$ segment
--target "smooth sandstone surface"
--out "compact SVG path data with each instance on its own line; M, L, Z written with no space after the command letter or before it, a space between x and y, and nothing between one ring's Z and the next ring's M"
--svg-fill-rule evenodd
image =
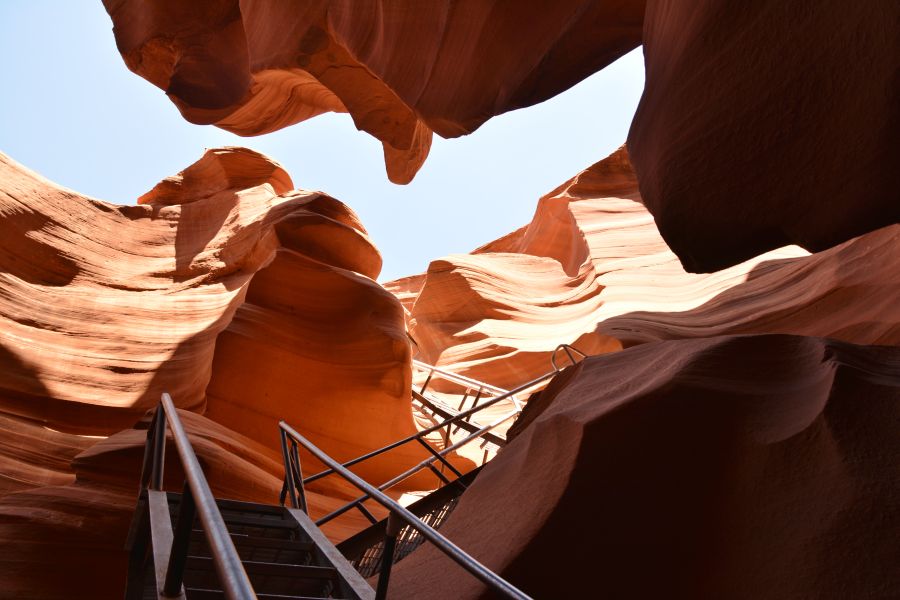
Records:
M122 543L132 514L145 432L139 422L164 389L172 393L216 494L273 504L281 486L275 422L284 417L332 455L347 459L413 432L407 326L422 359L506 388L547 372L555 345L569 342L595 357L555 378L508 432L513 441L484 471L443 530L451 539L536 597L583 596L584 577L550 577L547 573L589 574L592 592L609 597L889 597L900 585L894 565L900 528L898 418L900 394L900 119L897 84L900 4L877 0L858 6L832 2L629 1L493 2L218 0L207 2L104 0L128 68L164 90L187 120L256 136L329 111L349 113L357 127L381 140L390 179L408 183L427 157L433 133L448 137L469 133L497 114L551 98L643 42L648 81L626 145L542 198L530 224L470 253L434 260L427 272L378 286L381 259L352 210L324 194L298 190L279 164L248 149L218 148L139 198L139 206L115 206L58 187L0 154L0 597L70 598L74 589L90 589L94 597L120 597L125 571ZM391 588L397 598L479 597L481 586L427 546L398 565ZM353 494L343 485L325 484L310 489L311 512L319 517ZM371 481L382 481L421 455L399 451L358 471ZM362 527L352 514L325 530L335 541ZM169 461L169 487L181 486L176 461Z
M888 226L812 256L798 247L784 247L713 274L689 274L665 243L643 203L627 152L622 148L540 199L533 220L526 226L466 255L452 255L432 262L425 274L386 283L408 310L409 329L423 360L508 389L550 371L550 355L558 343L570 343L589 354L615 351L635 344L667 339L698 338L741 333L787 333L834 338L859 344L900 344L900 226Z
M433 131L447 138L469 133L494 115L543 101L565 90L639 45L645 0L566 0L552 3L467 0L426 2L357 0L222 0L190 4L175 0L103 0L113 22L117 46L129 69L164 90L189 122L219 126L240 135L258 135L285 127L325 112L348 112L357 127L382 141L388 175L393 182L409 183L428 155Z
M358 128L382 140L389 179L409 183L429 153L432 131L446 137L468 134L494 115L538 103L559 93L643 43L647 83L628 138L643 197L667 242L689 272L713 272L792 243L817 252L900 220L900 107L895 75L900 66L899 5L892 0L874 0L861 7L839 2L765 0L751 3L705 0L690 5L671 0L567 0L555 3L458 1L448 2L313 0L218 0L211 2L104 0L126 66L166 92L187 120L251 136L269 132L328 111L349 112Z
M62 189L3 156L0 160L0 334L0 411L72 433L106 435L131 426L168 390L179 407L201 412L238 432L277 449L277 420L285 419L338 457L352 457L416 431L409 407L410 364L401 304L375 282L382 260L355 215L345 205L321 193L295 191L288 175L276 162L247 149L225 148L208 151L199 161L141 197L139 206L115 206ZM368 474L379 479L391 476L395 467L390 460L368 464ZM399 452L396 460L414 460L418 452Z
M476 479L441 532L537 599L583 596L586 585L596 597L739 598L885 598L900 586L900 575L895 568L900 526L900 453L896 425L900 416L900 349L786 335L756 335L651 343L586 360L540 412ZM392 598L488 598L481 584L428 544L397 565L391 578Z
M734 265L768 250L794 243L815 252L900 221L900 90L897 77L900 64L900 4L893 0L873 0L861 4L813 0L762 0L753 2L648 0L644 21L643 42L646 70L645 89L628 135L628 147L639 179L643 201L654 216L664 238L690 272L708 272Z
M416 431L410 404L410 355L401 303L375 282L382 261L352 210L324 194L294 190L289 175L273 160L241 147L209 150L196 164L161 182L132 206L119 206L86 197L52 183L0 154L0 417L0 596L22 598L70 598L73 589L90 590L94 597L121 597L125 568L123 544L135 504L146 431L132 426L154 407L162 390L172 394L213 490L218 496L277 504L283 475L276 422L283 418L334 456L350 458ZM309 489L311 514L316 517L331 511L356 494L330 477ZM357 469L373 481L383 481L425 455L416 449L390 453ZM339 541L367 524L360 514L351 513L329 524L324 533ZM170 442L167 489L181 489L180 467ZM307 457L306 475L318 469ZM49 563L48 555L69 558Z

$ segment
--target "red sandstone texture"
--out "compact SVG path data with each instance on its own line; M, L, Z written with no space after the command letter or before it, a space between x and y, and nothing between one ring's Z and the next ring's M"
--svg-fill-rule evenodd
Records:
M900 394L900 214L897 3L885 0L849 7L834 3L705 0L689 7L663 0L644 2L410 2L106 0L120 50L128 67L165 91L187 119L247 135L266 133L327 111L349 112L358 127L382 140L390 179L408 182L427 156L432 132L451 137L470 132L494 115L548 99L644 41L648 83L628 140L629 153L622 148L541 199L531 224L471 253L436 260L425 274L376 285L381 260L352 211L325 194L297 191L280 165L247 149L219 148L141 197L139 206L115 206L63 190L0 154L0 591L12 597L68 598L79 588L97 597L120 597L125 570L122 542L133 507L144 431L137 424L164 389L172 392L216 494L272 503L281 485L274 422L284 417L335 457L348 458L415 431L409 404L410 369L404 319L424 359L507 388L547 371L552 348L565 341L597 356L561 375L531 403L507 447L470 488L443 532L539 599L592 594L614 597L891 597L900 585L894 568L900 519L897 428ZM391 581L396 598L478 597L483 588L427 546L401 563ZM372 481L384 480L417 455L396 453L360 472ZM333 508L347 489L333 486L310 490L313 516ZM344 520L327 531L335 540L360 526ZM170 461L168 480L178 485L177 461Z
M752 2L653 0L647 1L643 38L646 72L646 86L628 137L628 147L640 181L643 200L654 217L664 238L689 271L714 271L786 244L797 244L811 251L824 249L864 233L900 221L900 43L900 4L894 0L873 0L861 4L812 0L761 0Z
M642 598L888 598L900 588L900 574L894 567L898 553L900 465L900 348L864 346L800 336L758 335L658 342L587 360L550 402L533 406L544 410L480 473L441 532L536 598L591 597ZM428 544L397 565L391 580L392 598L482 598L483 586Z
M687 273L661 237L652 218L642 204L637 182L624 147L540 199L532 223L467 255L452 255L432 262L427 273L385 284L407 307L410 334L416 339L423 360L508 388L549 371L549 355L559 343L570 343L590 354L613 351L639 343L668 339L697 338L743 333L787 333L835 338L858 344L900 344L900 226L890 226L813 255L795 247L785 247L710 275Z
M409 405L409 351L400 304L375 282L382 260L355 215L346 206L324 194L292 190L291 178L274 162L245 148L214 149L178 176L163 181L140 199L140 206L114 206L57 187L6 158L1 158L0 285L0 410L73 433L106 435L130 426L157 402L161 391L169 391L179 407L194 410L274 448L278 440L276 422L284 417L337 455L349 458L415 431ZM380 478L390 474L375 464L371 475ZM312 418L323 411L328 418Z
M283 418L337 457L350 458L416 431L410 404L410 355L401 303L375 282L382 260L352 210L324 194L294 190L289 176L276 162L245 148L210 149L197 163L160 183L133 206L112 205L63 189L0 154L0 413L0 597L70 598L72 589L89 589L98 597L120 597L125 570L123 544L136 499L145 432L131 427L156 405L161 391L169 391L177 403L213 490L222 497L277 503L282 475L276 422ZM425 455L422 449L393 452L359 470L379 483ZM352 492L332 478L309 490L313 517L332 511ZM340 540L365 525L355 513L335 521L325 532ZM170 489L180 489L178 460L168 460ZM70 556L49 574L47 556ZM97 584L98 572L111 574ZM306 459L308 473L317 466Z
M358 127L383 141L388 174L395 183L409 182L428 154L432 131L448 138L469 133L494 115L539 102L563 91L643 42L647 82L628 140L646 204L666 240L689 272L711 272L792 243L816 252L900 220L900 97L895 78L900 65L900 4L892 0L873 0L861 8L840 2L762 0L751 4L712 0L686 4L672 0L528 2L349 2L342 0L219 0L212 2L105 0L120 51L129 68L164 90L189 122L217 125L245 136L266 133L327 111L348 111Z
M118 48L130 69L164 90L189 122L216 125L240 135L264 134L329 111L350 113L357 127L382 141L389 178L398 183L410 181L427 156L433 131L447 138L469 133L494 115L543 101L561 92L625 54L640 43L644 0L568 0L552 3L459 1L439 0L434 2L331 0L276 0L187 3L176 0L103 0L113 22Z

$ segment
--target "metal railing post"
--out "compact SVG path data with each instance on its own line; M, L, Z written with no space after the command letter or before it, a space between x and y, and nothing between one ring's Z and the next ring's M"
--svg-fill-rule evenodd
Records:
M299 508L298 504L293 471L291 460L288 449L288 443L287 436L284 430L280 430L281 443L282 447L282 452L284 467L284 485L282 491L281 504L284 505L284 495L288 494L292 508Z
M434 373L434 369L432 368L424 383L419 391L419 393L424 393L427 388L427 387L431 380Z
M160 411L156 410L154 412L147 430L144 453L142 465L139 490L142 491L146 488L151 476L152 463L154 450L156 425Z
M402 522L392 511L389 515L387 520L383 545L382 558L379 577L377 584L376 595L375 600L384 600L387 596L389 581L393 563L393 559L396 546L397 538L403 526Z
M304 512L308 514L308 507L303 480L301 465L296 441L292 439L291 442L291 456L293 463L294 471L296 479L296 488L299 493L299 499L300 509Z
M150 485L150 489L158 491L163 490L163 482L167 426L167 418L164 406L160 403L157 410L153 441L153 455Z
M182 587L184 571L186 564L190 539L196 513L196 506L189 485L185 482L175 528L173 538L163 591L164 596L174 597L179 595Z

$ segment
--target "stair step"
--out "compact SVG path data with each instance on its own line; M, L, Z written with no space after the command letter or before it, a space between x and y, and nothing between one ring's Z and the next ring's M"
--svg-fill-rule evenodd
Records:
M280 518L263 517L244 515L237 515L223 514L223 518L227 526L244 526L275 529L297 529L296 524L291 521Z
M278 538L268 538L237 533L230 533L232 540L238 549L243 547L262 548L269 548L279 550L286 550L298 552L311 552L314 547L313 542ZM206 542L206 536L204 531L199 529L193 529L191 537L191 541L202 542Z
M279 515L280 516L284 514L284 508L279 505L271 505L223 499L217 499L215 503L219 506L220 510L227 511L231 510L243 512L249 512L263 514Z
M241 561L248 561L287 564L310 564L315 546L309 541L303 541L279 538L269 538L236 534L230 534ZM211 556L206 536L202 530L193 530L189 547L189 554L197 556Z
M186 588L186 600L219 600L225 598L225 594L221 590L217 590L196 588ZM321 596L297 596L273 594L257 594L257 600L321 600Z
M277 505L262 504L258 503L224 499L216 499L216 503L220 510L232 510L244 512L250 512L262 514L267 514L280 515L284 513L284 507ZM167 492L168 501L171 506L177 506L181 501L182 494L173 492Z
M257 595L265 594L291 596L327 597L330 592L338 590L337 572L334 568L305 565L272 563L256 561L242 561L243 566ZM213 559L206 557L188 556L184 578L185 588L218 589L220 585Z
M243 565L248 575L258 574L263 575L311 579L336 579L336 570L331 567L326 567L307 565L284 564L249 561L243 561ZM215 570L213 558L188 555L186 568L192 570Z

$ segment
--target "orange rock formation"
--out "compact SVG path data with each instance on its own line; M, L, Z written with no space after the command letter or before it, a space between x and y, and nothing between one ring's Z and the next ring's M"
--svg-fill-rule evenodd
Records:
M17 597L64 598L75 588L89 589L99 597L119 597L124 577L124 539L135 503L145 432L131 428L168 390L176 401L214 492L223 497L277 503L283 474L276 425L282 417L335 456L351 458L416 431L410 404L410 354L400 302L375 282L382 261L353 212L325 194L292 190L291 178L276 162L244 148L210 149L199 161L142 196L138 206L115 206L62 189L0 154L0 409L0 576L0 589ZM364 465L360 472L373 480L384 481L424 455L424 451L405 449ZM334 510L350 492L330 478L309 491L313 516ZM325 532L339 540L363 526L355 513L331 523ZM166 464L173 490L181 484L178 461ZM48 555L72 557L46 576ZM99 570L112 575L97 583Z
M624 147L542 198L530 224L467 255L454 255L432 262L427 273L386 284L407 306L410 334L417 340L422 359L507 388L549 371L549 355L559 343L571 343L591 355L653 340L706 337L739 333L789 333L834 338L861 344L900 344L900 226L890 226L813 256L796 247L785 247L708 276L687 273L663 240L644 206Z
M896 84L900 62L900 3L893 0L873 0L861 6L839 2L760 0L755 2L652 0L647 3L643 36L646 71L646 86L627 141L641 185L642 195L664 238L690 271L712 271L738 263L762 252L793 243L813 251L822 250L872 230L900 221L900 87Z
M897 509L900 401L900 348L861 346L801 336L761 335L658 342L588 359L555 398L532 407L544 410L484 469L441 531L535 598L591 596L653 598L714 598L887 597L900 586L900 573L895 569L900 513ZM482 598L483 586L428 544L397 565L391 580L393 598Z
M617 401L639 413L622 431L644 430L646 402L678 407L681 396L647 391L685 388L684 397L747 396L735 414L702 404L708 431L755 423L772 407L753 407L749 399L782 389L786 410L790 440L810 437L792 416L814 410L800 400L811 385L822 398L864 388L861 361L873 362L879 398L896 393L896 357L889 351L792 336L734 337L730 334L775 332L832 337L860 344L897 344L900 336L899 226L887 227L815 255L788 247L712 275L689 275L665 245L642 203L626 151L621 149L541 199L531 224L469 254L435 261L427 273L388 284L399 300L375 283L381 260L352 211L324 194L294 191L289 177L277 164L254 152L235 148L214 150L179 175L162 181L134 206L113 206L63 190L6 158L2 161L3 262L0 340L0 423L6 435L0 449L0 525L2 589L61 599L74 582L88 584L99 564L121 575L105 580L99 595L119 595L125 571L122 544L133 504L145 431L132 428L165 388L173 392L215 493L225 497L274 503L281 485L275 422L284 417L338 458L355 456L415 431L409 403L409 347L404 336L404 311L423 358L507 388L546 371L555 344L571 341L589 353L613 353L567 373L539 396L512 433L517 439L463 506L446 532L528 590L548 593L528 575L536 569L531 549L572 533L571 523L556 514L583 511L563 488L583 479L555 479L536 518L522 502L515 530L485 497L494 494L495 477L523 490L554 461L539 456L557 456L562 473L592 472L596 443L613 454L631 452L591 433L559 432L552 414L592 433ZM483 518L512 529L508 551L484 548L460 531L486 531ZM359 472L372 481L383 481L420 455L395 453ZM332 510L349 491L335 484L310 490L313 516ZM417 597L423 584L443 585L437 572L417 583L409 573L419 562L411 562L396 577L399 597ZM720 579L709 580L711 594L724 590L732 569L760 560L755 546L730 558ZM728 518L750 523L727 530L735 535L769 521L739 504L728 509ZM871 542L871 524L857 514L846 524L851 545ZM790 467L819 476L823 448L798 446L810 459ZM339 540L364 524L351 516L330 524L327 534ZM40 577L48 553L76 555L52 577ZM588 479L582 485L621 488L625 471L613 471L608 480ZM889 478L864 500L879 506L893 483ZM746 386L772 363L776 376L758 389ZM706 463L695 465L687 479L718 478ZM847 536L810 523L800 536ZM770 488L757 492L763 506L781 502ZM823 386L821 369L849 374ZM817 584L798 579L785 583L815 594ZM549 438L583 441L570 449L547 444ZM533 474L515 467L527 454L537 466ZM413 559L443 572L428 551ZM657 471L646 471L648 479L673 495ZM178 463L170 461L168 479L178 486ZM684 568L709 568L705 554ZM698 440L722 445L720 432ZM673 496L673 512L689 500ZM829 357L813 369L811 355ZM697 452L725 452L709 444ZM642 363L659 369L651 378ZM791 501L806 502L803 489ZM454 586L454 598L469 592Z
M106 435L130 426L168 390L179 407L205 412L215 420L264 443L276 446L278 418L288 419L339 456L351 457L415 431L409 408L410 364L401 305L375 282L382 260L355 215L344 205L324 194L291 190L291 179L278 164L250 150L230 148L208 151L201 160L140 198L141 206L114 206L61 189L4 157L0 160L2 245L0 283L0 348L8 357L0 366L0 410L71 432ZM374 462L372 475L385 476Z
M474 482L443 532L537 598L584 595L585 579L597 595L666 597L877 597L900 588L894 564L900 527L897 424L900 395L900 171L898 2L879 0L852 7L837 3L703 0L690 6L668 0L528 2L215 0L211 2L105 0L121 54L129 68L165 91L187 120L249 136L269 132L328 111L349 112L357 127L382 141L389 178L408 183L425 160L433 132L450 137L471 132L494 115L549 99L644 41L647 85L625 148L541 198L532 223L473 252L434 261L426 273L378 286L381 259L352 210L324 194L297 190L280 165L248 149L219 148L141 197L139 206L115 206L60 188L0 154L0 591L11 597L66 598L83 588L96 597L120 597L125 572L124 537L133 508L147 413L164 389L173 395L216 495L273 503L281 487L275 422L284 417L327 452L344 460L416 431L410 407L410 352L404 322L425 360L506 388L546 372L556 344L572 343L594 357L556 378L509 431L513 440ZM484 590L427 545L398 565L391 583L396 598L479 597ZM421 455L404 450L358 469L368 480L381 482ZM310 490L312 515L330 510L348 491L337 484ZM326 531L337 540L360 526L346 518ZM178 461L169 461L167 479L179 484Z
M240 135L256 135L273 131L325 112L349 112L358 128L382 140L389 179L402 184L411 180L427 156L433 131L448 138L470 133L493 115L540 102L566 89L639 45L644 0L591 1L579 0L552 3L514 2L486 4L478 0L413 3L406 0L383 2L349 2L345 0L263 1L218 0L210 2L103 0L113 22L118 48L130 69L164 90L189 122L216 125Z
M478 1L416 3L400 0L383 3L331 0L183 3L168 1L105 0L120 52L130 69L163 89L190 122L216 125L245 136L273 131L327 111L349 112L358 128L382 140L389 177L398 184L410 181L427 156L432 131L446 137L468 134L494 115L543 101L602 68L643 41L647 84L628 138L646 204L664 236L688 271L709 273L790 243L818 251L900 220L896 191L900 186L900 99L893 81L900 64L899 5L892 0L873 0L863 9L837 3L767 0L749 5L707 0L695 7L668 0L645 0L483 3Z

